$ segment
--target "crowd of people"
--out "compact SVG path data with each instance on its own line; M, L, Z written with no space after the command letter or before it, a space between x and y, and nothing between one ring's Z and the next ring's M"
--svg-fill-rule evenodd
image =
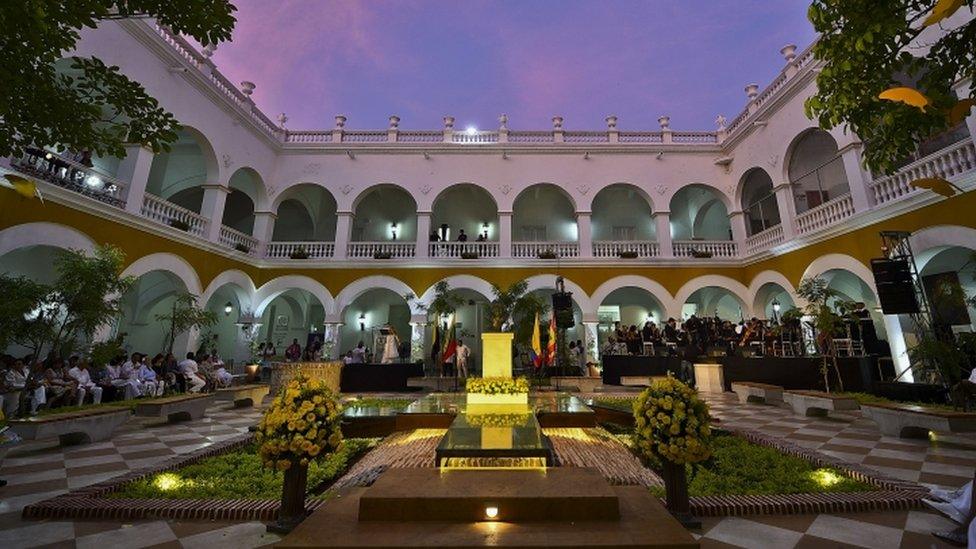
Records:
M171 354L158 354L150 359L146 354L137 352L115 357L103 365L93 365L89 358L73 355L66 359L54 354L43 360L38 360L30 355L20 358L7 355L0 356L0 407L5 417L22 417L36 415L40 410L127 400L144 397L157 397L169 392L199 392L230 386L234 377L218 355L188 353L185 359L179 361Z

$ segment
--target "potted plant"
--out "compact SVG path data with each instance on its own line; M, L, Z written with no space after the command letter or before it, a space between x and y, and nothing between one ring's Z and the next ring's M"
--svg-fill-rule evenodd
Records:
M185 221L180 219L174 218L169 219L169 225L174 228L179 230L186 231L190 231L190 225Z
M379 251L374 253L373 258L376 259L387 260L392 258L392 254L389 252L385 252Z
M551 249L547 249L538 253L538 258L548 260L554 260L558 258L557 253Z
M694 247L691 251L692 257L695 258L705 259L713 257L713 253L709 251L701 250Z
M670 375L666 378L656 381L637 398L634 404L635 429L633 436L634 445L645 464L661 471L665 483L667 508L686 528L700 527L700 522L690 514L686 465L704 461L711 456L711 420L707 403L699 397L698 392Z
M477 259L481 256L476 252L462 252L461 254L461 258L464 259Z
M839 391L844 392L843 384L837 360L837 354L833 334L843 327L843 318L832 309L828 302L835 299L839 296L837 291L829 287L827 280L817 277L803 279L797 289L797 294L808 303L803 311L813 319L813 327L815 331L815 341L819 344L818 349L822 356L821 372L824 378L825 391L830 393L829 364L833 367L837 379Z
M305 500L307 485L308 463L336 451L342 443L341 422L341 407L335 394L322 379L313 381L299 375L280 391L273 401L258 425L255 437L264 466L284 473L281 504L277 522L267 528L273 532L288 533L306 517Z
M250 252L250 247L243 243L236 243L234 247L234 249L241 252L245 254L249 254Z
M618 250L618 256L623 259L636 259L638 256L638 252L633 250Z
M198 297L190 292L183 292L175 296L171 309L168 313L155 315L155 320L166 326L166 352L172 353L175 341L178 336L194 328L201 329L209 328L217 324L218 318L215 312L198 306Z
M302 246L299 246L293 250L289 255L290 259L301 260L308 259L309 255L306 249Z

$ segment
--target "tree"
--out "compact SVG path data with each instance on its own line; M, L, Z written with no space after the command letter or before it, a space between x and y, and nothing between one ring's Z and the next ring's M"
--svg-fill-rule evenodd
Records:
M827 280L820 278L807 278L802 280L797 290L797 294L808 303L803 311L813 319L815 338L820 344L822 352L822 359L821 372L824 377L825 390L830 393L830 387L828 363L832 366L837 379L839 390L843 391L843 383L838 365L836 347L834 343L834 335L843 325L843 317L839 315L831 308L830 301L836 300L839 294L829 286Z
M0 156L19 155L26 146L59 146L74 150L88 150L97 155L125 156L124 143L142 143L157 152L168 149L168 144L176 140L179 123L141 86L96 57L71 57L69 67L57 67L56 63L74 50L82 29L95 27L104 20L144 17L153 17L161 24L192 37L205 46L229 39L236 20L232 15L236 8L227 0L18 0L0 3L0 25L4 34L0 49L0 74L4 83L0 88Z
M817 93L806 101L806 113L824 128L844 126L869 145L864 152L865 163L874 171L889 173L914 152L920 140L945 131L965 117L973 103L955 98L952 87L959 79L976 76L976 20L938 34L946 18L964 5L972 10L973 0L816 0L809 9L809 18L820 35L813 54L825 63L817 78ZM922 93L927 105L914 106L909 102L884 100L879 97L885 90L904 85ZM924 36L922 41L929 49L915 47L913 43L925 30L934 25L940 26Z
M493 300L487 304L489 329L496 332L507 331L515 332L515 341L520 342L526 342L531 337L532 325L537 313L541 315L548 310L548 304L544 299L535 294L528 292L528 284L527 280L521 280L506 288L502 288L496 284L492 284Z
M0 350L6 349L12 344L17 344L34 349L42 332L39 325L33 321L52 290L50 286L38 283L27 277L0 274L0 303Z
M172 353L176 337L194 328L201 329L206 329L216 324L218 320L216 313L199 306L197 296L189 292L183 292L176 295L169 313L154 315L157 321L168 325L166 339L165 353Z

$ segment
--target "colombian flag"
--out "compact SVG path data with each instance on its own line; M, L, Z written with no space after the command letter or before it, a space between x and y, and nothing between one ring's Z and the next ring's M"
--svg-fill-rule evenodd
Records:
M531 356L532 362L536 369L542 366L544 359L542 355L541 340L541 335L539 325L539 317L537 311L535 318L533 331L531 341Z
M546 364L551 365L555 365L556 353L556 330L555 311L550 319L549 330L549 338L547 343L546 358Z

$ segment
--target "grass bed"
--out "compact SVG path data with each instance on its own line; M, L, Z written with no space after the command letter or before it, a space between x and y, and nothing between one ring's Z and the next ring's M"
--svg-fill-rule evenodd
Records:
M397 411L404 410L417 399L403 398L387 398L359 397L358 399L345 401L342 404L344 408L390 408Z
M38 410L36 417L40 417L80 411L99 410L105 408L123 408L134 409L139 400L129 400L127 401L115 401L96 404L85 404L78 406L64 406L53 408L45 408Z
M841 471L830 467L818 467L800 458L786 455L775 449L758 445L733 435L718 435L714 437L712 458L699 464L687 466L690 497L729 495L763 495L817 493L859 492L876 490L872 485L850 478ZM664 497L664 488L655 487L650 490L658 497Z
M128 484L107 497L146 499L154 498L175 499L276 499L281 497L283 474L264 467L258 454L256 444L250 444L243 447L173 471L158 473ZM352 438L346 440L336 452L310 464L308 474L309 495L317 494L326 485L337 479L348 470L357 459L374 447L381 439ZM324 493L318 497L328 497Z
M917 406L930 409L937 411L959 411L948 404L929 403L913 401L900 401L889 399L884 397L862 392L844 392L837 395L853 398L860 404L881 404L908 405Z

